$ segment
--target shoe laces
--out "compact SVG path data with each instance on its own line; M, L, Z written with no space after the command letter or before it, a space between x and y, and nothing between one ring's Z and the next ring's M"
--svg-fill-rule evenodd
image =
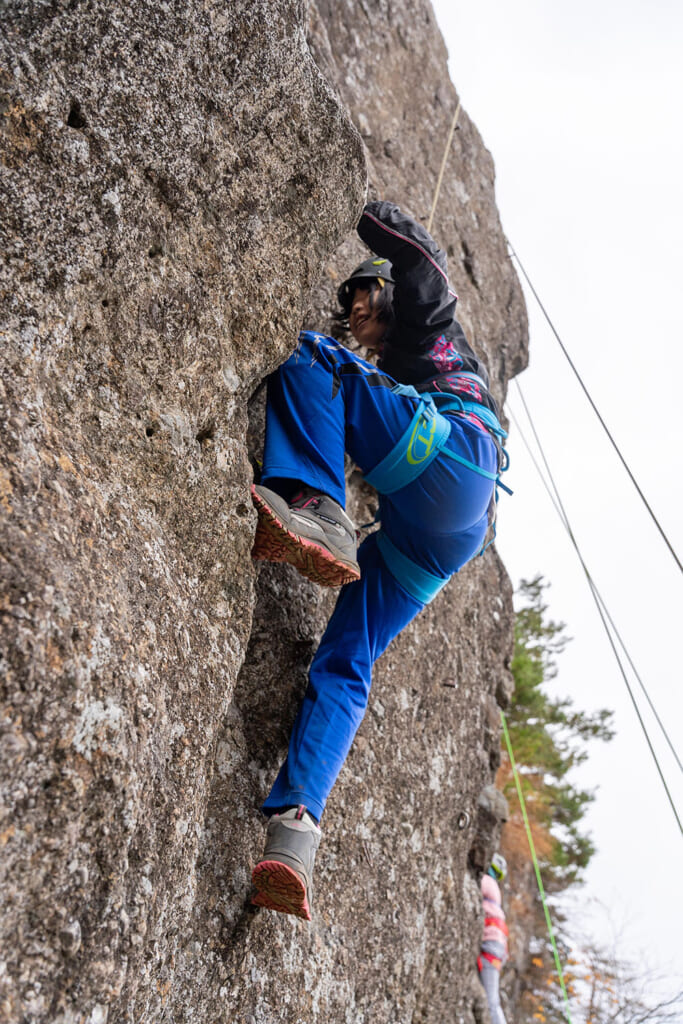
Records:
M320 505L322 501L322 496L318 494L302 491L294 496L290 503L290 507L295 508L304 509L306 508L317 509Z

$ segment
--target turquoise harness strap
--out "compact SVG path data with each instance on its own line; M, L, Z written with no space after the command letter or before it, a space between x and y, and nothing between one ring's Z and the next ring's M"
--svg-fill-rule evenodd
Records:
M463 465L482 476L494 481L498 481L498 473L492 473L483 469L476 464L458 455L446 448L443 448L441 454L442 454Z
M508 459L501 442L507 435L492 410L475 402L465 401L458 396L444 393L419 394L413 386L397 385L391 391L419 399L419 405L406 431L385 458L366 475L365 479L381 494L390 494L406 486L418 477L440 453L482 476L496 483L495 498L497 504L497 486L509 490L500 482L499 473L507 469ZM504 458L500 471L495 473L490 472L445 447L451 431L451 422L441 413L451 411L474 414L484 423ZM423 605L429 604L451 577L438 577L418 565L396 547L381 528L376 535L378 548L388 570L408 594ZM495 536L495 516L490 544ZM486 543L480 553L486 549Z
M427 468L443 448L450 433L451 425L445 417L438 413L432 397L428 394L420 395L413 386L396 385L391 391L419 399L419 405L407 429L386 457L364 477L381 494L391 494L408 485Z
M416 600L425 605L429 604L451 577L438 577L419 566L399 550L387 536L381 528L376 534L378 547L387 568L402 587Z
M496 481L496 486L501 488L507 493L512 495L513 491L501 482L500 475L509 468L509 456L502 443L508 436L492 410L477 403L463 400L458 396L431 392L442 412L452 411L475 414L484 424L493 436L499 451L499 469L496 474L492 474L447 449L443 448L443 454L464 465L468 468L488 478Z
M441 392L430 392L441 412L453 411L457 412L470 413L478 417L485 425L490 432L501 438L507 438L507 433L502 427L494 412L487 407L477 402L463 400L458 396Z
M412 385L396 385L391 390L396 393L419 399L419 405L407 429L384 459L365 475L365 480L381 494L392 494L414 481L430 464L441 453L486 478L497 481L500 474L486 471L474 463L448 450L445 446L451 431L451 424L442 413L451 411L475 414L496 438L506 438L506 434L492 410L478 403L465 401L455 395L442 393L419 393ZM438 412L436 402L441 408Z
M391 390L396 393L418 399L419 405L406 431L384 459L364 477L381 494L391 494L405 487L416 479L440 453L495 483L492 527L493 535L490 541L482 547L481 555L495 537L495 510L497 506L499 487L512 493L500 480L500 474L508 469L509 459L501 443L507 436L493 411L477 402L466 401L454 394L441 392L419 393L413 386L396 384ZM446 448L452 424L442 413L447 412L476 415L489 431L499 453L498 471L493 473ZM380 551L389 570L408 593L423 604L428 604L447 581L432 575L414 563L394 546L381 531L377 534ZM481 382L475 375L461 374Z

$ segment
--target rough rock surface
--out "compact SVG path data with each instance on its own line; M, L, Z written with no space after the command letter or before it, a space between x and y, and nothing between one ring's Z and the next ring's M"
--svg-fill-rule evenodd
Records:
M395 199L426 220L455 100L442 43L427 0L360 0L311 4L282 0L110 2L4 2L0 70L2 461L0 465L2 692L0 1021L92 1024L147 1021L420 1022L473 1019L472 964L480 926L476 870L494 847L496 822L482 820L479 798L499 760L497 700L505 701L511 624L510 584L493 550L465 569L389 650L378 667L371 707L326 813L313 925L249 909L247 875L264 836L257 809L283 753L310 657L334 599L281 565L255 569L249 556L254 520L248 496L247 398L292 347L304 315L320 328L341 272L363 251L352 230L363 202L367 169L372 193ZM463 112L433 230L449 255L463 323L490 366L498 398L525 360L526 318L495 210L492 160ZM374 498L350 468L350 511L362 517ZM259 400L252 403L251 452L258 448Z

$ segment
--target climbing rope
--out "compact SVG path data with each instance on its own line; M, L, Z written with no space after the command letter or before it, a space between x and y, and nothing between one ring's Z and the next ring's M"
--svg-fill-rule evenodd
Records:
M601 425L650 516L668 548L679 569L683 572L683 565L654 512L651 507L613 436L600 413L579 372L571 358L517 254L509 240L506 240L512 256L516 261L549 326Z
M682 833L681 823L636 701L607 623L608 619L618 639L666 739L680 767L681 763L642 681L605 605L581 554L528 410L520 388L520 394L555 492L554 497L521 431L522 438L562 521L579 558L611 646L677 822ZM524 797L511 743L506 717L501 708L501 721L539 891L563 999L567 1023L571 1024L569 1001L562 968L525 803ZM599 411L529 278L516 252L508 240L508 246L580 385L643 503L679 568L683 573L683 566ZM427 227L430 234L449 153L461 107L458 101L445 148Z
M556 968L563 996L565 1013L568 1024L571 1024L569 1001L551 919L550 913L542 880L534 842L527 814L525 801L511 743L506 717L501 708L500 715L508 754L519 800L526 833L534 868L539 892L543 908Z
M512 410L508 407L510 417L514 424L553 505L574 547L588 581L624 654L679 769L683 774L683 764L660 717L638 670L599 590L583 559L572 530L558 490L547 460L519 382L515 379L517 389L546 468L554 493L544 476L543 471L539 465L521 427Z
M552 492L535 458L516 419L515 424L548 493L569 536L587 580L603 626L646 741L666 795L677 823L679 831L683 836L683 826L641 713L637 701L607 622L608 614L601 596L588 569L574 534L542 445L523 395L519 382L514 380L517 387L552 486ZM680 767L680 761L638 673L637 677L662 731ZM620 642L632 667L633 663L620 637ZM612 623L613 631L618 634Z
M650 516L671 554L679 569L683 573L683 564L639 485L630 467L598 409L593 399L541 300L512 244L506 239L509 249L540 308L558 343L602 427ZM430 233L451 145L461 107L460 99L454 115L443 156L427 227Z
M461 107L460 100L457 105L450 129L447 142L444 153L438 178L434 196L430 215L427 226L427 230L431 233L432 225L440 191L450 148L456 127Z

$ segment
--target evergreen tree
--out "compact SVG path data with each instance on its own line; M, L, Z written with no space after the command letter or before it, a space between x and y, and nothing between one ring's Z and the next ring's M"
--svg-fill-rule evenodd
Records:
M578 882L594 851L590 838L581 831L581 821L594 793L574 786L568 773L587 758L586 742L591 739L610 740L612 713L604 709L590 714L574 710L571 700L552 695L549 689L557 674L555 659L568 643L564 624L548 620L544 595L547 585L540 576L519 586L523 604L516 613L514 654L511 666L515 684L512 705L506 717L546 892L559 893ZM683 1018L683 990L657 997L667 989L666 980L584 941L573 952L563 915L555 905L552 917L574 1024L670 1024ZM544 914L536 888L527 841L509 760L504 756L497 782L507 796L512 815L503 832L502 850L508 861L508 908L514 936L526 936L531 954L516 984L517 1021L535 1024L566 1024L565 1006L548 938Z
M590 838L581 832L580 826L588 804L595 798L592 791L577 788L568 777L572 769L586 760L585 742L591 739L610 740L613 734L610 726L613 713L605 709L590 714L574 709L571 699L549 695L547 687L557 675L555 659L568 643L564 624L546 620L547 606L542 599L547 586L539 575L531 581L522 581L519 590L525 604L516 612L514 653L511 666L515 684L513 700L507 716L512 745L519 767L528 812L539 850L544 883L549 891L559 891L577 881L594 851ZM513 807L517 800L509 764L505 758L501 772L504 792Z
M578 882L595 849L590 839L581 829L582 819L595 793L576 786L569 777L572 769L586 760L586 742L591 739L610 740L612 712L604 709L589 714L575 709L571 700L551 694L550 687L557 674L555 659L568 643L564 624L548 620L544 594L547 585L540 576L521 583L519 590L523 603L516 614L514 653L511 666L515 687L507 722L546 893L558 893ZM533 950L515 984L520 1020L556 1024L566 1020L561 992L557 984L543 910L537 890L523 822L509 760L504 754L497 781L507 797L512 813L503 833L502 848L508 862L511 924L519 942L524 935ZM561 961L566 962L570 944L564 939L563 918L555 907L553 914ZM570 998L574 981L570 971L567 980Z

